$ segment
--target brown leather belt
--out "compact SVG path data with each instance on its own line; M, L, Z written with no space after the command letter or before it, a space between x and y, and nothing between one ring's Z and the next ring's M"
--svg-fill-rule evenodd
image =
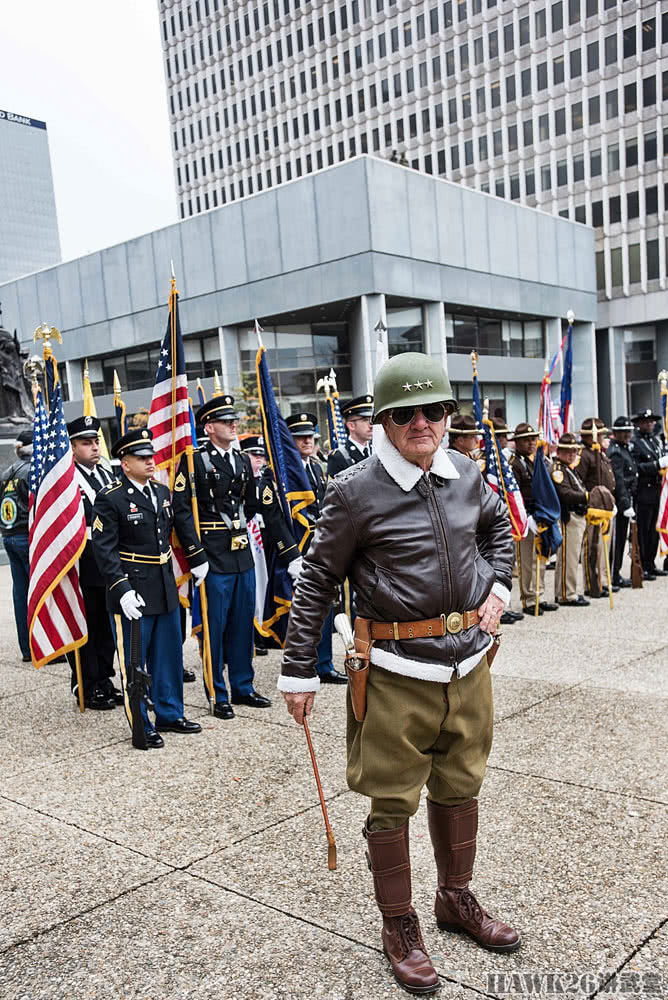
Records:
M455 612L435 618L410 622L371 622L371 639L376 640L404 640L413 638L436 637L441 637L447 634L455 634L479 624L481 619L477 610L472 610L463 613Z

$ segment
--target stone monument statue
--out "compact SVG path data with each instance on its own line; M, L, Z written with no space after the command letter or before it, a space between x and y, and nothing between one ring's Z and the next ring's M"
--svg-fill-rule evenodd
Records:
M21 426L31 426L34 415L31 387L24 374L24 362L28 356L28 352L22 350L15 330L13 336L2 325L2 310L0 304L0 438L15 437Z

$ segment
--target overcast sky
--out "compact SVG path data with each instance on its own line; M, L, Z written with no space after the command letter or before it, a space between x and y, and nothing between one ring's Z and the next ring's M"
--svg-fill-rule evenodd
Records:
M174 222L177 217L158 15L157 0L10 0L3 2L0 29L0 108L47 121L62 253L65 261Z

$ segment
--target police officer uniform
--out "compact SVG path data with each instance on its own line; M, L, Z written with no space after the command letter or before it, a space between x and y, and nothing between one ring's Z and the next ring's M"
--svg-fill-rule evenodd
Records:
M155 711L157 730L186 733L200 732L200 725L184 718L183 693L183 665L178 593L171 559L170 534L174 526L186 552L191 568L205 564L206 558L200 545L185 549L184 517L173 511L169 489L153 479L143 485L121 473L119 480L97 493L93 509L92 540L96 560L106 584L107 609L114 618L114 627L118 644L117 623L121 623L123 635L123 660L118 649L122 670L130 655L130 622L123 611L123 597L134 592L144 601L141 610L141 662L151 676L150 695ZM124 435L112 448L113 457L120 459L130 455L145 456L153 454L152 432L145 428L136 428ZM144 723L150 748L162 746L162 739L155 731L143 706Z
M589 418L584 419L580 431L583 446L577 468L577 473L589 495L596 486L602 486L608 489L614 498L615 490L615 475L610 461L602 449L593 448L593 423L595 419L598 439L608 432L600 418ZM591 551L598 534L599 539L597 557L599 579L605 579L606 567L603 546L608 544L604 536L595 526L588 524L585 532L583 548L581 555L587 594L591 592L590 565ZM601 586L601 596L607 595L607 587ZM618 589L615 583L613 589Z
M577 456L578 445L574 434L567 432L560 437L556 455L553 461L551 475L561 506L561 523L562 543L557 552L555 579L555 600L562 605L577 607L589 606L590 602L577 593L577 573L586 525L587 493L573 466ZM571 458L565 458L569 452Z
M110 709L123 702L123 695L113 686L115 645L110 619L107 611L105 586L101 568L96 559L92 540L93 510L97 494L104 488L112 484L114 477L99 464L90 469L75 460L75 479L80 489L86 523L87 542L79 561L79 580L84 601L88 635L88 642L79 649L79 654L86 707L93 709ZM97 417L86 415L69 422L67 427L70 440L98 438L101 423ZM72 691L76 694L77 690L76 663L74 651L66 654L72 670Z
M252 660L254 639L255 577L253 556L249 544L248 523L258 511L255 481L249 456L232 447L223 453L208 438L194 454L195 487L199 512L201 543L196 533L191 517L191 489L185 456L181 461L174 485L173 501L175 513L186 522L184 541L185 553L202 545L210 567L205 586L206 590L215 701L214 715L226 719L234 717L224 677L224 663L227 663L232 703L261 708L268 707L272 702L255 692ZM215 396L199 408L196 415L198 426L216 421L235 421L237 416L232 395Z
M309 523L309 534L301 554L306 555L310 546L314 531L321 514L326 488L326 479L320 463L310 457L302 460L308 483L314 493L314 502L306 507L303 512ZM317 647L317 673L322 683L347 683L346 677L334 668L332 655L332 638L334 610L330 609L322 629L320 642ZM286 424L294 437L306 437L315 435L317 416L306 411L293 414L286 418Z
M645 579L650 580L654 577L668 575L667 571L656 568L655 563L659 539L656 524L659 507L661 487L661 469L665 467L666 459L666 451L659 439L651 432L641 431L637 424L643 420L657 420L662 419L648 409L633 416L633 422L636 426L635 435L630 446L631 452L636 462L638 471L637 504L638 538Z
M329 453L327 461L327 473L331 477L363 460L372 454L372 441L362 444L353 440L348 429L347 441ZM344 422L357 418L366 418L370 420L373 414L373 396L368 393L353 399L341 406L341 412Z
M615 534L612 582L618 587L631 587L631 581L621 576L621 569L624 556L629 524L635 513L635 509L638 481L638 470L629 442L620 441L615 437L608 447L606 455L612 466L615 477L615 494L618 511L615 520ZM627 417L621 416L615 419L612 430L615 435L633 431L633 426Z
M529 528L525 537L518 541L516 547L521 600L525 614L531 617L535 614L536 591L538 590L539 612L557 610L559 606L542 600L544 593L545 560L540 559L538 578L536 572L535 533ZM527 514L533 517L535 510L533 495L533 459L527 455L522 455L516 450L512 457L510 465L521 493ZM512 440L538 439L539 435L530 424L523 422L516 426Z

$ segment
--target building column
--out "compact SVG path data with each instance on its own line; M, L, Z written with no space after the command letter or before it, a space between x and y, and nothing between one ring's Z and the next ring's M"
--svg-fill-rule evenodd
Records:
M372 392L377 366L376 362L379 331L383 338L386 357L387 355L387 319L384 293L361 296L352 314L349 326L350 336L350 350L352 377L352 391L354 396ZM385 329L376 331L379 321Z
M598 413L598 392L596 354L596 332L594 323L582 323L574 322L573 327L573 370L572 389L573 409L575 417L575 430L579 428L583 419Z
M607 416L611 422L619 415L626 415L627 408L626 393L626 371L624 337L624 329L610 327L607 332L608 342L608 357L609 367L608 372L599 372L599 379L606 379L609 386L610 410Z
M423 305L422 310L424 337L424 349L426 353L436 359L447 373L448 369L447 356L446 320L444 302L428 302Z
M242 385L241 363L237 331L236 327L227 327L219 326L218 331L220 356L221 362L221 384L224 392L231 393L232 389Z
M83 362L79 360L73 360L71 361L65 361L65 365L70 401L83 401Z

